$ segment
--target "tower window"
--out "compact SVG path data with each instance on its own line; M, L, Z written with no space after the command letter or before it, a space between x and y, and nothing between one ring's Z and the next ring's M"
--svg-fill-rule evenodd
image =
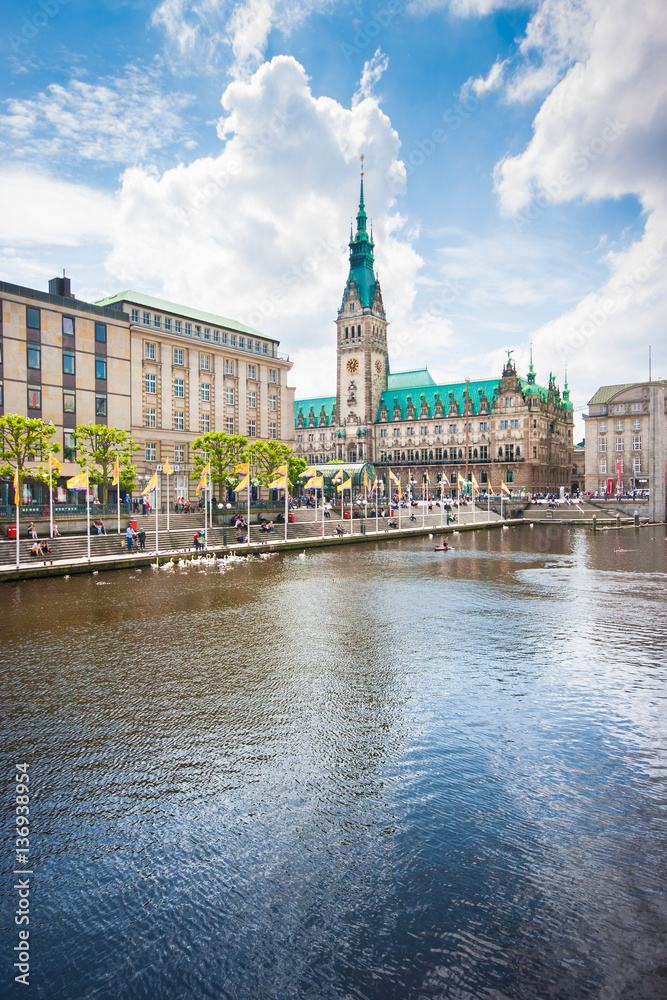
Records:
M349 339L349 330L346 326L345 331L345 339Z
M361 327L359 324L357 327L357 336L360 337L361 337Z

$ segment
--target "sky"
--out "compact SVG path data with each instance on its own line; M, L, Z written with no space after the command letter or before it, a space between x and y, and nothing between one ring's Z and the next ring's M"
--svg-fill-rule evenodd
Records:
M295 0L95 0L37 0L19 5L3 0L0 148L0 279L45 290L49 279L66 270L77 298L91 301L129 288L237 319L277 339L294 364L290 379L300 398L335 392L335 320L347 277L349 228L358 205L360 156L364 155L366 208L375 233L376 260L389 326L390 365L393 372L427 365L438 382L499 376L508 349L525 374L531 348L539 383L553 371L562 388L566 372L576 412L578 436L583 436L582 410L599 385L647 379L650 345L653 377L667 377L667 135L667 21L661 0Z

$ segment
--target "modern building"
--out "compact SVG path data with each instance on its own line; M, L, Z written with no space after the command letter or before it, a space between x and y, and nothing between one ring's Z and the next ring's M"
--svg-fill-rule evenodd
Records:
M585 492L585 442L583 441L573 446L573 461L571 477L571 493L578 494Z
M455 489L458 475L498 491L502 481L530 492L555 492L561 487L570 490L573 455L573 409L566 380L562 394L551 373L546 387L538 384L532 362L525 378L518 374L510 352L500 377L438 384L427 370L391 372L387 344L387 322L380 285L374 271L374 239L367 227L362 173L356 235L351 234L348 278L336 321L337 349L336 395L298 399L295 403L296 450L311 466L328 461L373 462L388 484L387 471L390 467L405 488L410 482L419 493L427 478L433 491L443 475Z
M235 321L128 291L96 303L80 302L71 292L70 279L62 277L49 281L49 293L0 281L0 414L13 413L53 422L63 467L60 489L64 489L65 479L77 473L74 431L81 424L99 423L130 431L141 448L135 458L140 480L148 479L157 466L168 459L176 474L172 487L181 495L194 491L191 446L197 436L210 429L242 434L254 439L293 440L294 389L287 386L290 359L278 351L278 342ZM40 503L46 499L46 486L28 479L24 486L24 499ZM14 497L9 482L0 483L0 501L7 503Z
M656 383L640 382L601 386L589 401L587 414L583 414L586 424L585 447L586 491L591 493L626 492L648 489L651 469L651 431L650 403L651 391ZM658 385L667 386L667 382L660 381Z

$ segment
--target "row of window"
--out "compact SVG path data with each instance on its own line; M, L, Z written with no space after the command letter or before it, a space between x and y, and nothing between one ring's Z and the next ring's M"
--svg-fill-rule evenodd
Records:
M26 327L29 329L39 331L41 330L41 308L26 306ZM62 333L69 336L75 336L75 317L62 315ZM107 324L102 322L95 322L95 341L101 343L105 343L107 339Z
M619 414L632 411L633 412L642 412L643 407L641 402L637 402L630 404L616 404L612 407L602 406L600 408L600 415L606 415L611 412Z
M399 457L407 455L409 461L437 461L454 462L465 458L465 448L445 448L437 447L432 449L409 449L405 452L399 451L380 451L380 462L386 462L404 460ZM489 461L489 449L488 444L476 447L468 446L468 461ZM513 445L507 445L498 449L498 458L504 458L510 461L520 457L520 448Z
M40 410L42 405L42 392L41 387L31 386L29 385L27 389L28 401L28 410ZM76 395L74 391L63 391L63 413L76 413ZM95 413L96 417L107 417L107 394L95 393ZM3 402L0 397L0 404Z
M210 414L202 414L200 417L199 432L203 434L211 432ZM157 442L147 442L146 447L146 461L155 461L157 457ZM237 429L234 417L226 417L224 425L226 434L235 434ZM176 462L185 462L185 445L175 445L174 458ZM268 439L278 440L278 430L277 423L271 421L268 426ZM247 426L247 436L251 438L257 437L257 425L255 420L250 419ZM184 413L176 414L174 430L184 430ZM147 428L155 425L146 423Z
M606 458L599 458L599 474L607 474L608 463ZM637 475L641 473L641 458L633 458L633 475ZM616 471L616 465L620 465L620 471L622 475L624 471L624 464L623 459L611 465L612 471Z
M156 375L147 372L145 376L145 393L151 395L156 394L157 390ZM185 380L177 378L173 382L174 398L185 399ZM210 383L200 383L200 399L204 402L210 402L211 394L211 388ZM235 399L235 388L227 385L224 389L224 397L226 405L234 405ZM268 395L268 409L273 412L277 412L277 397L274 393ZM248 396L248 407L254 409L257 405L257 395L256 391L249 391Z
M266 342L259 341L252 338L185 321L143 311L140 318L140 309L131 308L131 322L136 325L141 321L142 325L165 331L197 338L249 351L265 355L271 355L270 345Z
M637 451L641 450L641 436L634 435L632 439L632 450ZM608 441L606 437L599 437L599 452L605 452L608 450ZM624 438L615 438L615 449L618 453L624 451Z
M146 360L153 361L157 360L157 344L153 342L144 342L144 356ZM203 371L212 371L212 355L207 353L199 353L199 368ZM172 348L172 358L174 366L185 366L184 349ZM255 364L247 364L247 378L253 380L257 380L259 376L259 366ZM235 375L235 362L231 359L224 359L224 375ZM277 370L268 368L268 383L277 384Z
M598 429L601 434L607 433L607 421L600 421L598 425ZM619 420L615 422L615 429L618 434L624 430L624 421ZM633 419L632 426L632 430L641 430L641 419Z

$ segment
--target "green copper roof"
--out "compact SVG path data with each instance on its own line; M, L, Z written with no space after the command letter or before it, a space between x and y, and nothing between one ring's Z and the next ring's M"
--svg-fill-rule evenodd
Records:
M280 342L254 329L234 320L147 295L129 290L97 301L95 304L101 307L108 307L113 304L125 302L163 313L169 313L188 318L200 323L219 327L249 335L261 337L276 344Z
M331 421L332 412L336 402L336 396L328 396L326 397L316 397L305 399L295 401L295 425L298 420L300 411L303 413L304 425L308 427L309 416L312 408L315 418L315 426L320 426L320 417L323 406L326 417L326 422L321 426L328 426Z
M373 302L376 280L374 272L373 239L367 232L367 216L365 211L362 173L360 192L360 201L357 216L357 231L355 237L350 239L350 270L346 287L345 296L352 280L356 283L363 308L370 308Z
M436 386L435 381L429 373L427 368L414 370L404 372L390 373L388 376L388 390L415 388L423 386Z
M393 419L394 406L397 401L401 411L401 419L406 419L408 402L411 401L415 409L415 420L419 420L423 396L428 408L429 416L433 415L437 395L443 405L444 418L447 418L452 395L457 405L459 415L463 414L466 392L466 383L462 382L436 385L431 378L431 383L395 389L388 389L382 393L380 409L383 401L387 409L389 420ZM481 393L485 394L491 407L499 383L498 379L471 381L469 385L469 394L473 413L478 415Z
M605 403L620 391L631 387L634 383L626 383L624 384L601 386L596 393L589 401L589 405L601 405Z

